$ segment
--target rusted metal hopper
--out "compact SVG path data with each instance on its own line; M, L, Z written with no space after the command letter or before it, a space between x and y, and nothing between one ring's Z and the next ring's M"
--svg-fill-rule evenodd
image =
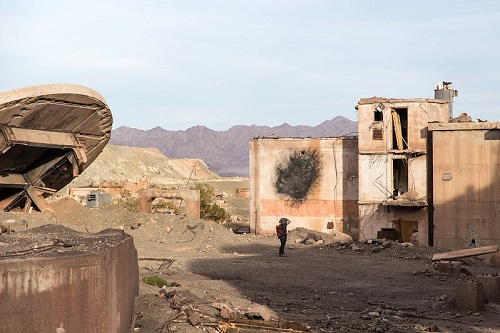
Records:
M99 154L109 140L112 128L112 115L104 98L94 90L79 85L55 84L30 87L0 93L0 209L7 211L18 209L26 211L32 206L41 211L51 210L44 199L61 189L82 172Z

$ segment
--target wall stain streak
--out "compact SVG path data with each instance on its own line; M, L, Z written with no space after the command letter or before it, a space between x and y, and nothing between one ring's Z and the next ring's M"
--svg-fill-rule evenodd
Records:
M299 204L306 199L310 191L319 180L321 172L321 162L319 153L313 149L294 151L292 154L276 167L276 181L275 186L278 193L289 196L293 204Z

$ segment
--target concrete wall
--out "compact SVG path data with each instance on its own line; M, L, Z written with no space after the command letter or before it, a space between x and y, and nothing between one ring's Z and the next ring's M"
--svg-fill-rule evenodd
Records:
M500 123L470 123L430 124L429 128L432 132L433 186L433 198L434 212L433 216L434 230L434 246L456 249L461 249L489 245L500 244Z
M357 107L358 111L359 165L359 207L360 225L359 240L363 241L368 239L377 238L377 233L384 228L399 228L402 224L409 225L414 223L418 224L418 241L422 244L428 244L427 183L427 126L429 122L436 121L447 122L449 117L448 102L430 99L402 99L368 98L360 100ZM405 114L406 120L402 117L400 121L404 132L404 147L398 147L394 142L394 119L392 113L396 109ZM414 193L411 199L399 197L410 192ZM405 166L401 169L394 166L399 163ZM400 178L396 176L399 171L404 177ZM399 180L396 185L395 179Z
M250 140L250 228L252 233L261 234L271 234L275 232L275 226L281 217L288 217L292 222L289 228L303 227L327 233L344 232L356 238L359 224L357 203L358 197L358 179L357 140L352 138L264 138ZM318 175L314 180L311 175Z
M111 182L109 181L104 181L100 182L99 186L99 190L104 191L109 194L114 195L119 195L124 191L128 191L133 193L137 193L138 191L148 189L149 187L149 181L146 179L140 179L136 182L118 181Z
M175 190L163 190L151 189L149 190L141 190L138 192L139 212L150 213L152 212L152 204L154 199L159 198L178 198L183 200L186 204L186 217L198 219L200 218L200 192L198 189L190 190L183 190L179 189Z
M98 188L94 188L90 187L91 188L75 187L70 187L67 192L68 197L72 198L76 201L83 205L87 205L87 195L98 190Z
M57 256L37 258L0 259L0 315L2 332L54 332L61 327L67 332L93 333L98 332L129 332L133 310L134 300L138 293L138 270L137 255L132 238L124 234L124 239L116 246L103 252L96 253L95 249L87 254Z

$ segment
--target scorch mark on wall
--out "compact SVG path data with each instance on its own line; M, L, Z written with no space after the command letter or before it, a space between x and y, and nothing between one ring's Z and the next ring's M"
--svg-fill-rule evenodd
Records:
M321 171L321 161L318 151L313 149L306 150L299 150L295 151L276 167L276 181L275 185L277 193L286 195L291 199L293 204L300 203L306 199L311 190L319 179Z

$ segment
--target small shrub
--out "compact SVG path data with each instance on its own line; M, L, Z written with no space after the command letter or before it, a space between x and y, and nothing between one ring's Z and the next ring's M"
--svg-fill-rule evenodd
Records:
M128 197L126 198L119 198L117 201L117 203L121 206L125 207L128 210L132 212L138 212L139 208L138 210L139 203L138 205L138 199L133 197Z
M116 202L117 202L117 204L123 207L132 212L138 212L139 210L139 205L138 198L133 197L130 191L126 190L125 190L120 193L121 198L118 198Z
M200 215L202 219L211 220L215 221L219 223L223 223L230 218L230 214L223 208L213 202L215 195L214 187L207 184L197 184L196 187L200 192Z
M156 286L160 288L167 285L167 281L164 279L158 276L147 276L149 277L145 277L141 280L145 283L149 285Z
M159 209L172 212L174 214L178 215L181 213L180 208L176 206L173 202L164 200L158 200L153 206L154 209Z

